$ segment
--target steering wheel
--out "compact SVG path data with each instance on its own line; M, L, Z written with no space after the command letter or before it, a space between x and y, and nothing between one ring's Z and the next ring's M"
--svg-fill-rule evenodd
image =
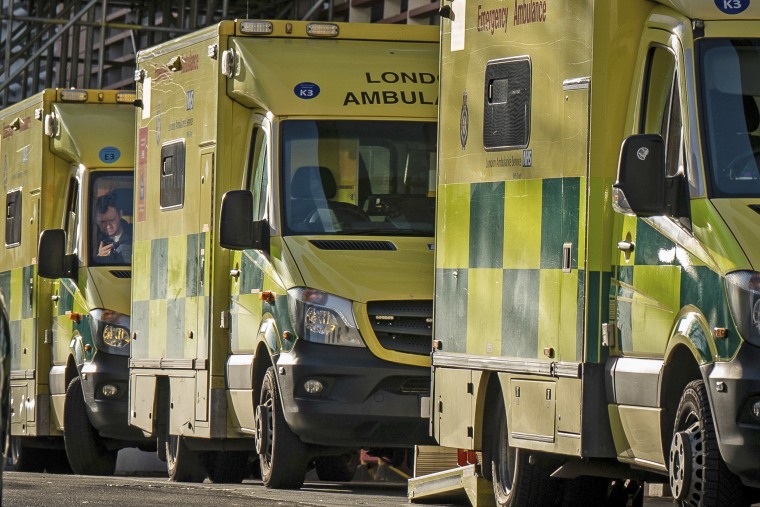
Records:
M723 172L732 181L740 181L736 176L747 170L752 171L753 174L751 178L745 178L756 180L760 177L758 170L760 159L760 146L753 146L752 151L740 153L729 162ZM755 162L754 166L750 165L750 160Z
M379 196L370 196L368 206L368 210L373 215L382 215L388 218L392 218L398 216L400 213L395 204Z
M348 203L338 202L330 202L327 209L335 218L338 223L341 227L351 227L354 222L366 222L370 221L369 216L357 206ZM317 223L321 223L320 212L327 211L323 208L314 210L303 223L312 225Z

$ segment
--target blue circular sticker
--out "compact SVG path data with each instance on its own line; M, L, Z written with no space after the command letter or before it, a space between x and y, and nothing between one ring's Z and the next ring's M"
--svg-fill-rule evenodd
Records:
M715 0L715 3L718 9L727 14L738 14L744 12L748 7L750 3L750 0Z
M310 82L303 82L295 86L294 91L295 95L299 98L309 100L307 99L312 99L318 96L320 92L320 88L317 84Z
M105 147L100 150L99 155L100 160L104 163L109 164L115 163L119 159L121 154L119 149L115 147L109 146L110 147Z

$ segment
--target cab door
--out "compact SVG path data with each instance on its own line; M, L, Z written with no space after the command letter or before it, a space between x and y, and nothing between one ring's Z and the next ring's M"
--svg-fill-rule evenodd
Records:
M268 257L261 251L250 249L232 253L230 272L231 279L229 304L231 356L228 361L228 382L230 394L236 415L242 429L254 430L254 405L251 401L253 386L253 363L258 334L262 319L262 293L264 286L265 273L269 264ZM261 115L255 115L251 135L250 153L245 176L245 188L253 194L253 220L261 220L268 217L268 191L271 178L270 149L271 129L269 121Z
M686 255L681 245L688 230L687 223L671 217L640 218L616 213L614 220L617 251L614 255L611 302L614 325L611 330L610 358L614 381L614 396L627 444L617 450L621 457L634 458L665 464L661 447L660 415L658 389L665 351L677 313L680 309L681 265ZM666 169L669 176L687 172L683 124L685 99L682 92L683 52L676 36L664 30L648 29L644 36L647 44L639 70L639 107L630 122L636 134L659 134L663 138L666 154Z

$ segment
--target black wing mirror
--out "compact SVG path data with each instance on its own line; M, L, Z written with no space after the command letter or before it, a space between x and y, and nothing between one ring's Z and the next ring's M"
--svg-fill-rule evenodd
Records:
M55 279L62 278L76 278L77 264L77 259L76 255L70 254L66 255L66 232L62 229L49 229L41 231L38 248L38 275L47 278Z
M666 201L666 178L664 141L659 134L643 134L631 136L625 139L621 148L617 176L617 180L613 186L613 206L616 211L641 217L659 216L667 214L669 210Z
M253 211L253 194L247 190L233 190L225 193L222 199L220 223L220 245L225 248L236 250L254 249L268 251L269 245L269 226L267 220L252 221Z

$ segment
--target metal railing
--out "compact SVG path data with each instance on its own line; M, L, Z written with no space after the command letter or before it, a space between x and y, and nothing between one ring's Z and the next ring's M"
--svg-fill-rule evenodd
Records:
M292 19L335 21L374 21L390 23L437 23L438 0L398 0L394 2L379 0L0 0L0 107L6 107L46 88L55 87L130 89L134 86L132 79L137 51L225 19L244 18Z

